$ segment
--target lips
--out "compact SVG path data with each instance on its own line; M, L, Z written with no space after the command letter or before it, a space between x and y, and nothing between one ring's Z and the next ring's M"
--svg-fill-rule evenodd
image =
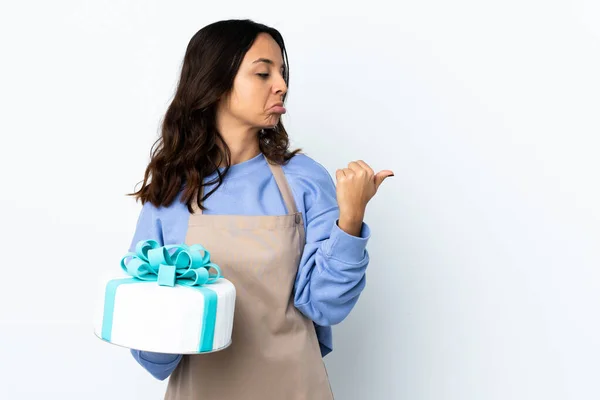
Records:
M283 103L277 103L276 105L272 106L269 110L270 112L283 114L287 111L286 110L283 106Z

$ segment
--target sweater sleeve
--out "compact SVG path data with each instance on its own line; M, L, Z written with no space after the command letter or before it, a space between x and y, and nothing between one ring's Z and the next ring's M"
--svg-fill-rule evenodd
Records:
M130 351L136 361L153 376L160 380L166 379L177 366L183 355L173 354L167 354L143 351L134 349L130 349ZM160 221L156 215L156 207L147 201L143 206L140 213L129 251L135 253L135 247L138 241L151 239L155 240L163 247L164 241Z
M369 226L363 221L359 236L352 236L338 227L339 211L337 203L335 183L325 168L320 166L320 173L315 175L309 184L309 189L304 198L306 233L306 240L294 286L294 305L317 325L326 326L337 324L346 318L356 303L366 283L366 269L369 262L369 256L366 246L371 234Z

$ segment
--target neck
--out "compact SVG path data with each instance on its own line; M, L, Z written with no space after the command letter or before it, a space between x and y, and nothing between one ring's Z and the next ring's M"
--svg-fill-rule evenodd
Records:
M231 165L238 164L256 157L260 153L259 140L258 141L259 128L251 128L221 121L221 122L217 124L217 129L230 150L231 156ZM223 163L218 167L224 167Z

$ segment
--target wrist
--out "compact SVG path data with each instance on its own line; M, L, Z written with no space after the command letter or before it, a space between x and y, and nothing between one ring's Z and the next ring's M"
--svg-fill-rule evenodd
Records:
M340 221L344 221L346 223L358 223L363 221L364 219L364 214L365 214L364 210L360 211L352 211L352 212L341 210L339 215L339 219Z
M359 215L354 216L340 215L337 224L339 228L350 235L355 236L360 236L360 234L363 222L363 217Z

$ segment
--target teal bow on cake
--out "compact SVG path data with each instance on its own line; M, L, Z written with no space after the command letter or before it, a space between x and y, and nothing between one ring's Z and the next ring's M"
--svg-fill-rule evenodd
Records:
M161 246L154 240L145 240L137 242L135 253L129 252L121 259L121 268L132 277L146 281L157 281L160 286L173 286L177 284L188 286L197 286L213 282L222 277L219 267L215 264L210 262L210 254L205 248L198 244L190 246L183 244ZM208 273L211 268L217 271L216 275L212 276ZM126 265L125 263L126 258L132 258ZM172 249L176 249L172 255L168 252Z
M135 252L128 252L121 260L121 267L131 278L112 279L106 285L101 339L111 342L116 293L118 287L123 284L132 284L156 281L158 285L173 287L177 285L187 286L201 292L204 298L204 309L198 353L212 351L216 319L217 305L218 298L216 292L206 287L223 277L217 264L210 262L210 254L203 246L196 244L190 246L183 244L160 246L156 240L141 240L136 244ZM211 275L208 270L214 269L217 275ZM124 263L127 258L131 258L130 262ZM175 249L173 254L168 251Z

